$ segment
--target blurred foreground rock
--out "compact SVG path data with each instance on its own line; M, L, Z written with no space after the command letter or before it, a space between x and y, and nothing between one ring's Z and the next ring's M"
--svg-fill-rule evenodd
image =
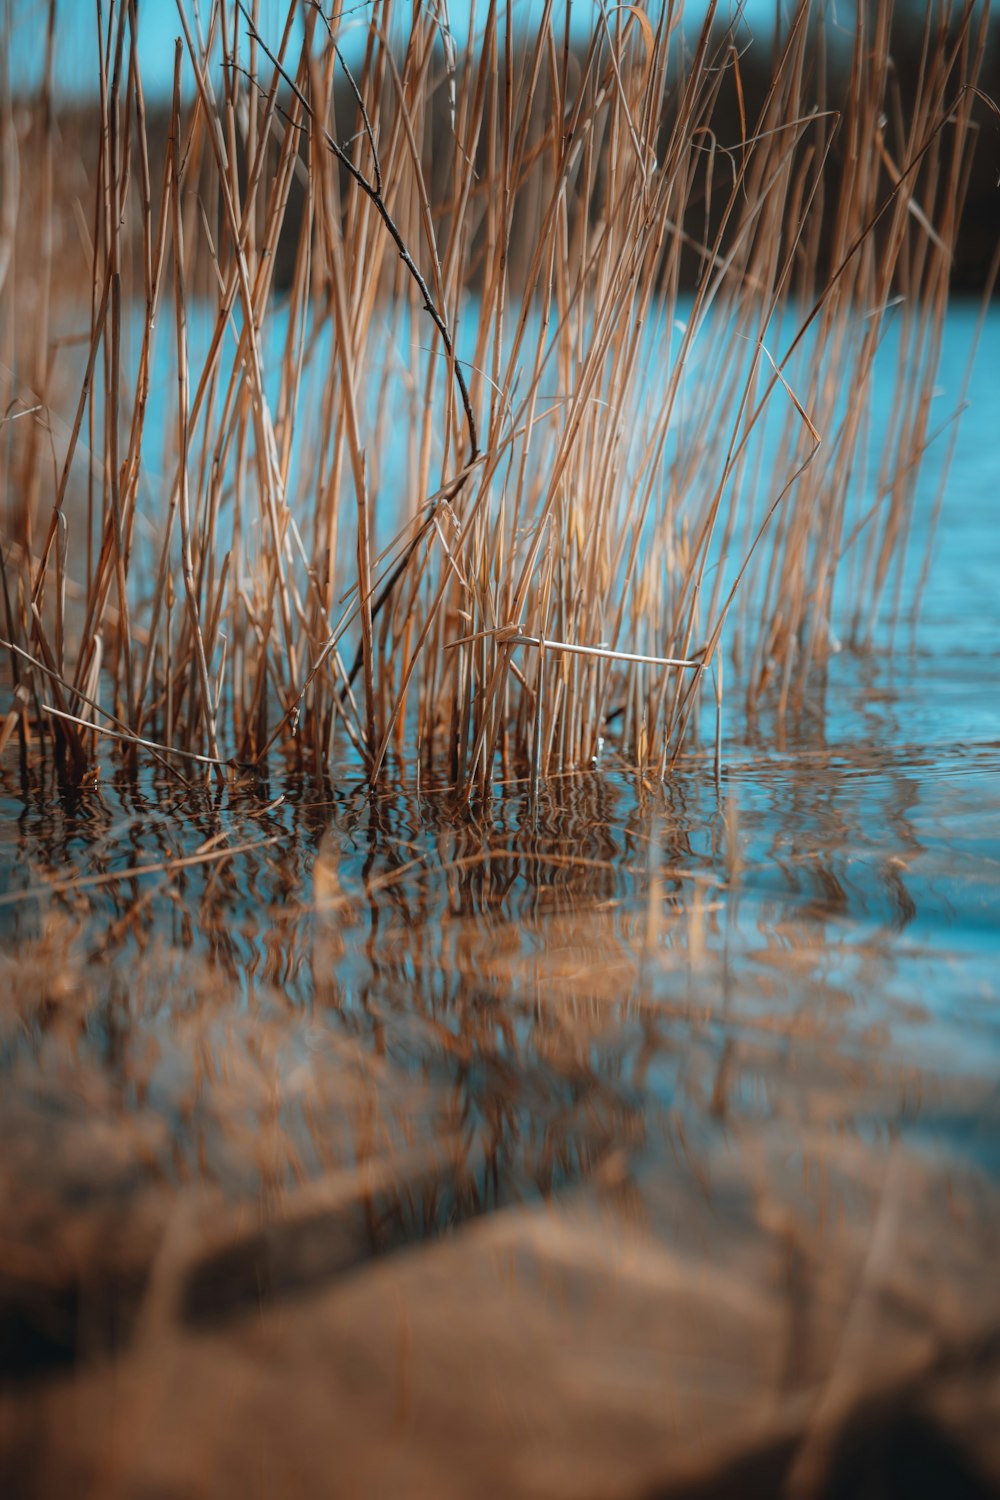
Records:
M154 1253L148 1213L133 1249L147 1263L128 1337L113 1351L15 1379L9 1371L0 1396L0 1495L10 1497L89 1495L149 1500L259 1496L790 1497L986 1496L1000 1491L1000 1299L995 1188L967 1171L819 1132L789 1153L786 1136L733 1137L693 1171L631 1170L624 1157L609 1155L589 1180L550 1202L510 1206L466 1221L419 1244L407 1230L475 1164L461 1165L448 1149L313 1181L263 1217L198 1189L181 1192L162 1213ZM123 1259L123 1241L90 1245L96 1261ZM13 1281L9 1264L2 1269L9 1311Z

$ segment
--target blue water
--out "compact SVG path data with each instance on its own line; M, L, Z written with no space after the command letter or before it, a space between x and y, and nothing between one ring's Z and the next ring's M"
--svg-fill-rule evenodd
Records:
M751 729L727 708L722 777L715 783L709 750L692 749L667 783L640 779L609 750L600 768L530 786L498 781L489 799L466 806L403 762L376 795L348 759L318 783L276 760L267 779L235 781L223 791L186 790L148 767L129 779L108 760L97 783L75 786L9 747L0 770L4 992L0 1007L0 1131L49 1143L7 1178L16 1204L36 1189L86 1202L109 1189L95 1128L112 1124L128 1182L207 1180L240 1195L358 1158L359 1087L389 1144L429 1138L460 1121L470 1146L493 1161L500 1196L546 1192L610 1150L666 1169L679 1121L688 1139L725 1140L727 1131L849 1132L878 1152L902 1137L921 1153L957 1158L995 1176L1000 1168L1000 716L998 541L1000 314L991 311L945 491L919 624L907 619L938 488L933 460L919 485L896 622L889 593L871 643L833 655L800 707L779 723L766 707ZM942 410L955 405L976 310L952 312L940 381ZM103 877L193 854L209 841L243 850L227 859L108 882ZM265 1119L276 1140L264 1166L257 1146Z

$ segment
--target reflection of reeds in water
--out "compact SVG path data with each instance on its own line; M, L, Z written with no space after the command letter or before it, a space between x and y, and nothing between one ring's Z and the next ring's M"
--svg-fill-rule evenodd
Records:
M305 762L319 766L346 737L375 772L408 732L465 787L490 780L497 757L541 774L589 762L608 732L639 762L665 769L688 734L713 672L721 696L722 647L736 647L749 704L774 683L783 707L830 648L837 573L850 564L849 629L865 634L906 544L915 474L931 432L930 403L964 186L985 18L930 8L918 80L905 98L892 82L889 2L861 9L848 63L805 4L778 36L758 114L747 114L737 32L682 32L674 12L619 9L581 50L553 9L518 42L491 9L473 50L442 49L437 18L423 11L391 50L387 12L372 20L361 65L349 76L318 8L292 5L306 32L257 36L242 5L212 6L204 45L188 21L176 61L197 78L190 104L175 90L167 143L151 141L134 48L135 11L111 3L102 55L98 163L76 217L91 272L88 306L61 306L52 249L57 102L48 84L38 102L41 165L35 222L3 245L3 462L5 634L16 696L1 733L39 736L89 766L98 732L163 745L186 776L200 769L180 753L253 761L293 734ZM874 361L897 297L898 372L884 433L870 433ZM64 385L74 350L85 376L62 429L47 409ZM712 129L723 97L740 120L737 140ZM157 377L159 328L172 328L167 383ZM14 116L4 107L4 151L15 162ZM31 328L17 327L22 298L30 293ZM220 77L206 60L217 43L226 59ZM74 343L51 342L67 315ZM275 284L279 250L290 285ZM694 266L691 300L678 288Z
M455 792L339 786L335 794L289 783L284 801L251 791L221 800L201 792L171 807L163 787L123 778L59 793L51 767L38 778L8 864L23 871L0 899L5 944L0 1039L8 1107L18 1118L37 1088L85 1117L87 1099L122 1122L121 1155L136 1151L135 1180L201 1180L274 1198L300 1179L459 1135L470 1158L460 1199L428 1216L468 1213L591 1175L609 1154L663 1149L665 1118L696 1129L700 1120L789 1108L793 1089L846 1122L880 1108L893 1115L906 1074L919 1066L919 1026L897 977L899 930L940 897L937 857L925 848L922 780L863 749L816 777L814 763L746 780L746 802L736 767L722 804L711 782L680 775L663 784L592 772L569 776L535 796L525 781L459 819ZM916 1027L914 1061L858 1067L874 1033ZM91 1150L51 1156L55 1198L60 1172L89 1166Z
M484 1449L530 1369L543 1428L548 1490L592 1431L623 1443L606 1472L722 1473L702 1494L746 1493L744 1475L835 1467L878 1463L912 1406L920 1418L907 1440L923 1456L935 1400L959 1399L966 1442L977 1448L982 1368L995 1344L988 1232L993 1199L884 1139L922 1120L995 1119L991 1078L943 1077L924 1054L911 1055L886 985L899 955L895 922L926 901L925 841L935 799L904 757L840 749L822 777L806 759L730 775L723 804L711 777L575 774L534 792L528 779L456 816L457 791L339 781L335 790L288 778L283 801L261 787L171 795L142 777L108 774L92 787L34 766L13 863L75 875L43 900L8 889L0 917L16 942L0 973L4 1230L0 1240L0 1463L37 1474L76 1460L101 1494L109 1450L130 1477L254 1429L246 1391L281 1382L266 1406L281 1415L267 1451L278 1469L295 1445L288 1425L312 1388L323 1391L322 1453L339 1465L385 1450L385 1408L329 1437L330 1410L357 1401L361 1369L384 1393L410 1385L421 1417L399 1442L406 1461L427 1437L433 1482L457 1460L428 1417L439 1400L477 1433L455 1493L480 1493L485 1470L519 1494L530 1444L521 1421ZM849 1428L855 1407L878 1416L874 1459ZM485 1346L494 1385L475 1389L467 1370ZM855 858L876 826L884 864ZM185 865L186 850L231 857Z
M950 1079L891 993L902 954L897 928L948 899L934 846L938 805L924 765L877 747L875 742L732 765L724 786L686 766L668 781L605 769L511 783L472 803L415 775L371 789L358 761L331 786L290 775L281 795L254 778L189 791L161 772L116 773L109 754L93 783L30 761L9 818L0 969L0 1197L0 1479L10 1492L56 1493L55 1472L74 1469L62 1492L180 1492L176 1465L190 1465L190 1493L202 1493L220 1446L237 1452L263 1406L277 1416L265 1446L276 1475L300 1446L289 1434L311 1390L321 1391L322 1418L305 1449L339 1474L347 1462L370 1467L387 1448L384 1396L420 1415L397 1442L407 1467L426 1446L429 1495L459 1466L455 1495L484 1492L487 1470L508 1494L525 1492L525 1453L544 1451L546 1475L526 1492L548 1493L557 1470L577 1494L604 1450L609 1494L621 1472L681 1476L655 1493L754 1494L745 1475L819 1474L883 1463L890 1442L935 1457L928 1412L964 1442L939 1460L942 1494L980 1440L982 1371L995 1345L989 1228L996 1206L952 1162L942 1172L913 1141L975 1124L984 1143L997 1137L989 1060ZM460 1460L433 1420L438 1404L476 1437ZM513 1395L528 1388L542 1430L504 1422ZM229 1456L211 1493L242 1494L254 1484ZM941 949L917 958L923 988L955 963ZM381 1392L377 1412L366 1419L360 1369ZM486 1390L468 1375L490 1350ZM948 869L964 897L969 869Z

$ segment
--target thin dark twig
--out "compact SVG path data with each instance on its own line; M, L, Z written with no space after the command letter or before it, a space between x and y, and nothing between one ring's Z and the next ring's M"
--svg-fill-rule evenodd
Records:
M358 85L335 40L327 18L319 11L334 51L347 79L360 112L373 163L373 181L356 165L317 116L309 101L261 36L242 0L236 1L249 33L272 64L316 128L320 130L327 147L373 204L395 245L408 272L420 291L424 307L437 329L454 373L469 431L469 458L466 468L452 487L451 499L459 492L480 455L476 420L465 376L455 354L453 339L444 316L437 306L426 281L410 252L385 202L381 165L370 116ZM388 602L435 517L441 502L440 498L419 529L372 605L371 616L373 623ZM364 660L364 641L359 644L340 694L341 703L345 702ZM269 737L268 746L293 717L311 678L312 673L301 693L285 714L276 732Z
M374 133L363 97L351 70L346 62L338 45L328 19L318 4L316 8L326 30L331 47L343 70L361 114L372 157L375 177L375 188L380 196L383 190L383 182L380 161L374 138Z
M445 318L437 306L425 278L413 258L390 212L383 196L381 169L369 115L355 80L339 49L335 49L359 106L374 162L375 181L370 180L355 164L316 115L309 101L258 32L242 0L237 0L238 7L244 18L249 34L262 50L322 135L327 147L370 200L381 218L407 270L420 291L425 309L436 326L453 367L469 431L469 465L474 464L480 454L476 421L465 377L455 356L453 340Z
M407 569L415 551L434 523L443 503L454 499L467 481L470 472L467 468L456 479L436 500L372 604L372 621L376 618L388 600ZM358 650L340 696L343 703L363 661L362 646L359 642Z
M433 524L442 505L455 499L469 478L470 470L466 468L448 485L439 492L428 513L372 603L372 619L377 618L405 571L416 549ZM339 628L326 641L316 657L299 692L288 707L255 759L253 765L259 765L287 725L296 719L305 696L316 677L329 657L341 633ZM341 704L346 703L357 675L363 663L363 647L360 643L339 695Z
M267 99L268 91L262 86L248 68L234 62L230 64L234 72L243 77L249 86L253 88L261 99ZM298 133L304 134L308 133L309 126L295 122L287 111L275 101L274 109L290 129Z

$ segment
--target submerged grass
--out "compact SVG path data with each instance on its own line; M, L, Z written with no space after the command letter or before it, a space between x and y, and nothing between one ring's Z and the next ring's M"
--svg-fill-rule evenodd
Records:
M317 770L348 740L375 778L404 739L469 791L492 780L496 763L539 777L591 762L612 731L631 760L664 773L696 732L703 699L721 715L725 655L751 715L765 692L785 711L843 632L864 640L888 589L898 588L917 471L933 433L931 406L954 247L967 186L986 8L928 6L915 83L904 93L892 68L890 0L858 5L852 38L801 3L774 41L768 85L754 117L741 80L746 28L724 25L714 4L694 31L675 5L605 11L584 48L550 0L537 27L517 38L509 11L490 6L469 48L456 50L443 8L372 8L357 66L346 63L339 20L292 0L281 32L267 36L242 2L179 7L174 89L166 144L151 137L136 46L138 7L110 0L101 37L97 168L75 208L91 287L85 329L55 261L57 114L51 4L44 86L32 106L36 213L17 229L19 137L9 90L1 105L5 186L0 266L4 635L14 699L0 731L93 767L99 735L113 734L126 755L159 754L185 776L205 766L256 762L291 741ZM892 317L897 354L895 402L884 432L869 431L874 364ZM736 93L739 138L716 130L721 98ZM64 432L54 414L77 381Z

